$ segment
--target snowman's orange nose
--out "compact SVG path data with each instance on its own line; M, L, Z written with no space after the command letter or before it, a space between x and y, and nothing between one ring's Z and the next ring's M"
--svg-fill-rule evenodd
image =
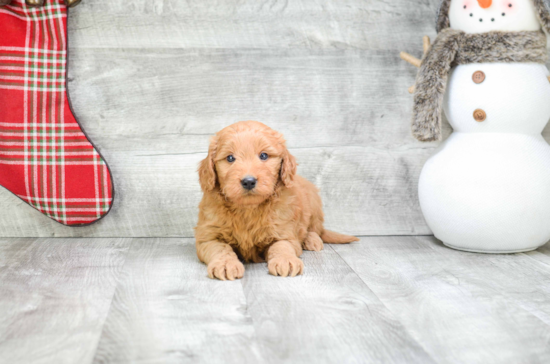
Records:
M477 0L480 6L481 7L485 9L489 8L492 4L492 0Z

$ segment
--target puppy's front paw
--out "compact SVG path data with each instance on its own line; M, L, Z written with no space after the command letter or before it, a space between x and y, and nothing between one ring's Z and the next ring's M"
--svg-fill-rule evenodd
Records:
M323 250L324 246L323 242L319 235L317 233L313 232L309 232L306 237L305 241L304 242L304 249L311 251L319 251Z
M222 258L211 261L208 265L207 268L209 278L213 279L215 278L223 281L228 280L234 281L233 280L242 278L244 274L244 266L238 259L234 258Z
M268 269L270 274L277 276L286 277L290 275L292 277L302 274L303 272L304 265L301 259L295 256L278 255L272 258L268 262Z

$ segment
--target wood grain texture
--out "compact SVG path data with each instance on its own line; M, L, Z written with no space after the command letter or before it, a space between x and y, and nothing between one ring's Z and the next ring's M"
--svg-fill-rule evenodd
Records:
M119 0L91 0L71 13L74 17L69 24L76 46L92 48L237 48L331 48L342 49L351 48L392 49L396 43L403 46L422 45L422 35L434 33L435 14L439 0L413 2L406 0L387 1L381 0L293 0L221 0L191 1L169 0L136 0L130 3ZM420 37L404 29L419 30Z
M239 281L223 282L212 280L207 277L206 268L196 257L194 242L190 239L135 239L132 244L103 332L94 360L95 363L126 363L130 362L151 363L218 363L230 360L236 363L256 363L264 361L257 344L251 319L247 312L245 296Z
M268 275L266 264L248 264L242 281L247 300L248 312L252 319L264 355L270 363L430 363L434 362L418 342L413 339L410 334L369 288L329 246L325 244L325 250L321 252L305 252L302 257L305 265L304 275L293 278L285 279Z
M127 249L126 240L118 239L11 239L1 238L0 243L0 362L13 364L22 363L89 363L94 356L104 321L107 316L116 285L116 278L124 262Z
M166 238L116 239L0 239L0 362L4 363L264 363L371 363L547 363L550 359L550 249L548 245L534 252L510 255L488 255L459 252L445 247L432 237L369 237L350 245L326 245L323 252L304 252L304 276L286 279L268 275L266 264L247 264L244 279L232 282L208 280L205 267L196 257L193 239Z
M547 247L540 248L546 253L535 252L526 254L498 255L475 254L455 251L445 247L433 237L378 237L363 240L362 244L332 246L412 335L437 362L470 363L492 363L549 362L550 355L550 264L533 259L531 255L547 255Z
M226 282L208 279L205 265L197 261L193 239L135 239L132 243L94 360L95 363L121 363L126 362L161 363L282 363L328 363L336 361L351 363L370 361L394 363L405 362L431 363L431 359L392 316L383 305L337 254L329 250L323 253L308 253L304 255L307 270L304 276L293 279L284 279L268 275L266 264L246 264L245 280Z

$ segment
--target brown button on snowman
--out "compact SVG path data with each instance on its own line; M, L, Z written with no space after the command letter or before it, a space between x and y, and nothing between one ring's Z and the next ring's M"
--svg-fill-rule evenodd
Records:
M473 114L474 115L474 119L479 122L482 122L486 120L487 116L485 112L486 111L484 111L480 109L476 109Z
M443 110L454 131L439 147L423 168L419 183L419 201L427 223L437 238L449 247L473 252L500 253L520 252L536 249L550 240L550 145L540 136L550 117L550 91L549 72L545 65L547 54L545 32L550 31L550 8L548 0L442 0L437 25L439 35L432 46L426 36L424 42L425 55L422 62L405 53L401 57L420 68L416 85L410 91L415 93L415 117L413 121L413 134L421 141L439 140L440 136L438 113Z
M486 77L483 71L477 71L473 74L472 78L475 83L478 84L482 83L485 79Z

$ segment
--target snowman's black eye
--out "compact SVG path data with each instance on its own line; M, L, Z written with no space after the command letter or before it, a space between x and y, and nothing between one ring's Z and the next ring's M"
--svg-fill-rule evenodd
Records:
M468 6L464 5L464 9L468 8L466 7Z
M502 12L502 16L505 16L507 14L503 13Z
M232 163L236 160L234 156L232 155L228 155L230 156L227 156L226 160L230 163Z
M513 5L511 4L509 4L510 9Z
M262 152L259 157L260 157L261 160L267 160L268 158L268 154Z

